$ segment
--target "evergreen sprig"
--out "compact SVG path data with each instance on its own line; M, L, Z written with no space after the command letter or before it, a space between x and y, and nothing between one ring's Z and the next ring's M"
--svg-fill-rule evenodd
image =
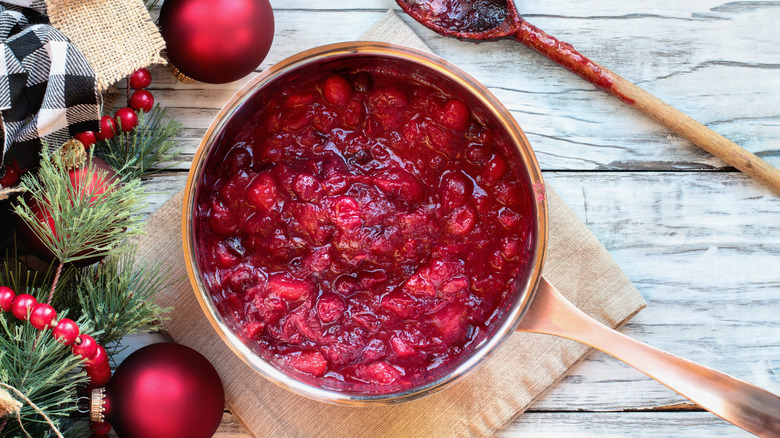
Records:
M95 336L98 343L105 346L120 341L125 335L142 330L157 329L162 315L167 310L155 304L153 298L158 291L171 284L168 272L160 269L159 265L145 266L136 265L134 247L129 251L110 256L101 263L79 270L67 293L58 298L57 305L76 309L77 315L83 318L93 326L101 328L101 333Z
M98 147L101 154L108 164L119 171L125 178L141 178L168 168L175 164L175 158L181 149L175 138L183 126L180 122L173 120L165 121L166 110L157 105L149 112L139 112L139 118L137 127L129 132L120 132L112 138L98 142ZM166 166L159 167L160 163L173 163Z
M19 203L13 206L15 213L22 218L38 238L57 258L63 264L94 257L103 257L120 247L119 243L128 237L140 233L143 221L139 213L145 205L143 201L144 194L139 179L111 179L102 171L95 167L90 158L86 164L79 184L72 184L69 172L59 155L51 155L43 148L40 168L37 174L29 173L22 177L20 187L28 192L33 203L37 204L48 218L38 216L28 201L21 197ZM92 183L96 178L106 182L102 185Z

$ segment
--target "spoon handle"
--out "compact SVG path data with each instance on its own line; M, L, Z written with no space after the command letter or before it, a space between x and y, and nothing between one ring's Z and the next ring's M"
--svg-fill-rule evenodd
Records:
M569 44L561 41L521 19L518 31L513 35L515 39L546 56L610 94L650 116L674 132L772 189L776 194L780 195L780 171L752 153L700 123L617 74L594 62L577 51Z
M600 350L626 363L677 392L707 410L733 424L759 436L780 437L780 397L743 381L717 371L673 355L628 337L601 324L585 314L564 298L554 286L543 277L531 305L521 320L518 331L549 334L575 340Z

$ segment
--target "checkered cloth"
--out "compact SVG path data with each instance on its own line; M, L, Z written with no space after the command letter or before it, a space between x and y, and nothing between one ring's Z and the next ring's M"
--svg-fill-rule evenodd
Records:
M66 140L79 133L90 130L95 131L99 129L100 108L95 73L80 51L58 30L48 24L44 0L12 0L0 2L0 48L2 55L0 62L0 111L2 115L3 138L2 161L12 155L28 167L36 164L39 151L43 143L53 150L58 149Z

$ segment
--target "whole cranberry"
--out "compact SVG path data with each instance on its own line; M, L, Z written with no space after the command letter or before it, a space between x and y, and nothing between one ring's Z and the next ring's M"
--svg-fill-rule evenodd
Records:
M149 70L145 68L140 68L142 69L137 70L130 76L129 83L130 87L136 90L141 89L148 87L151 83L152 79Z
M138 122L138 118L137 114L132 108L128 107L123 107L118 110L115 114L115 118L119 124L122 131L126 132L130 131L135 128Z
M154 97L149 91L141 89L143 90L137 90L131 95L129 103L132 108L138 111L142 111L147 112L151 111L154 104Z
M100 122L100 131L96 135L97 139L101 140L105 140L113 138L117 132L117 126L115 120L109 116L102 116Z

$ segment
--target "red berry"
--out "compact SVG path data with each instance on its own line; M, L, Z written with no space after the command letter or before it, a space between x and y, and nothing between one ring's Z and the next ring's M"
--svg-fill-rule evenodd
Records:
M82 143L86 149L88 149L97 142L97 136L95 132L91 131L87 131L80 133L73 137Z
M103 346L96 344L96 351L94 355L89 358L86 362L85 366L88 370L92 370L94 372L98 371L107 367L109 367L108 356L106 351Z
M73 321L67 318L62 318L52 330L52 334L55 340L64 345L67 346L71 345L79 337L80 330L77 324Z
M0 177L0 186L5 187L11 187L15 186L19 179L19 174L15 167L9 164L5 168L5 173L1 179Z
M138 116L132 108L128 107L123 107L118 110L115 114L115 118L119 125L122 131L126 132L130 131L135 128L138 122Z
M38 303L33 308L29 320L32 326L39 330L43 330L49 328L52 322L56 317L56 312L53 307L45 303Z
M346 79L338 75L331 75L326 81L323 90L323 94L326 100L333 105L342 106L348 103L351 98L352 92L352 86Z
M117 132L117 128L115 120L109 116L102 116L100 122L100 131L96 135L97 139L101 140L105 140L113 138Z
M13 315L17 318L21 320L27 320L30 312L33 307L37 304L37 300L32 296L28 294L18 294L12 303L11 307L11 311Z
M98 387L101 386L105 386L111 378L111 370L109 366L96 370L87 369L87 374L90 380L90 385Z
M130 76L129 80L129 84L131 88L138 90L138 89L147 88L151 83L152 79L151 74L147 68L142 68L137 70Z
M0 286L0 309L5 312L11 310L11 306L16 296L15 292L10 288L6 286Z
M141 89L142 90L136 90L131 96L129 102L130 106L134 109L138 111L142 111L147 112L151 111L154 104L154 99L153 95L149 91Z
M74 355L80 356L83 360L89 360L96 354L98 345L94 339L90 335L82 334L78 336L77 342L73 343L72 347L72 351Z

